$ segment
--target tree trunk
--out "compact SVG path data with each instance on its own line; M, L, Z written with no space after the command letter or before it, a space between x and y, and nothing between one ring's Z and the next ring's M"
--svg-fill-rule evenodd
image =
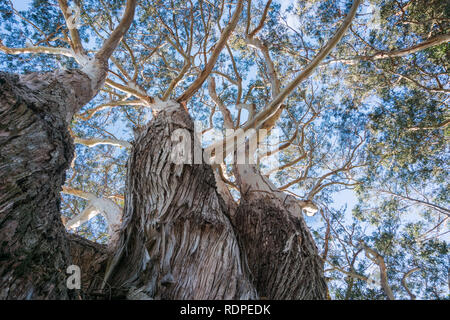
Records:
M284 203L279 198L281 191L262 193L243 194L240 204L236 211L226 191L215 179L211 166L204 164L175 164L171 157L179 140L175 133L179 129L186 130L188 139L194 136L192 121L186 111L176 105L160 113L136 139L128 167L127 191L119 250L108 267L106 283L116 289L116 294L138 299L251 299L261 296L273 299L326 299L326 285L323 275L323 267L313 240L302 217L293 217L289 210L302 209L290 196ZM197 146L191 141L189 149L194 155ZM241 175L241 185L248 186L243 180L251 177Z
M292 196L280 191L264 177L259 172L253 165L238 164L236 172L241 190L241 200L233 220L238 234L244 249L250 269L254 277L257 291L261 297L284 300L291 299L307 300L316 299L326 299L327 293L327 287L323 273L323 265L319 256L317 248L302 215L302 208L308 205L308 201L299 201Z
M81 286L80 291L76 291L76 298L83 299L107 299L111 298L111 293L108 287L103 293L101 289L108 259L111 256L107 246L93 242L74 234L67 234L67 236L69 243L71 263L80 267L81 273Z
M216 184L219 175L207 164L177 164L172 157L179 142L175 132L187 132L190 149L203 151L194 139L193 123L187 112L176 103L170 102L136 139L128 164L127 189L123 220L117 249L106 266L109 253L103 246L66 234L60 218L60 193L65 177L65 171L72 160L73 146L67 127L73 113L90 100L94 94L90 79L80 71L65 71L45 74L33 74L22 77L0 74L0 299L65 299L122 297L133 299L254 299L260 296L275 299L312 299L325 298L326 288L322 273L322 266L312 239L300 213L302 204L281 192L265 185L266 181L256 172L239 172L239 182L242 193L240 205L236 207L221 180ZM66 269L71 263L81 267L82 291L69 291L66 286Z
M71 297L66 287L66 267L71 264L68 243L60 215L60 191L65 179L65 171L71 162L73 154L73 143L67 129L68 124L74 112L92 98L92 91L89 78L79 71L66 71L44 74L32 74L21 77L0 73L0 289L0 299L65 299Z
M171 157L176 141L171 140L173 132L178 129L185 129L189 134L189 140L194 136L193 124L187 112L176 104L160 113L137 138L128 165L127 192L126 196L121 238L118 251L107 271L107 284L126 294L128 298L145 299L251 299L257 296L241 256L241 251L228 216L226 206L216 189L213 171L209 165L199 164L174 164Z
M258 197L242 198L236 214L236 231L239 235L246 255L249 267L255 279L255 284L258 294L269 299L278 299L282 300L293 299L299 300L326 299L326 284L323 273L323 268L319 258L315 244L303 219L294 217L285 209L280 201L271 195L262 194Z

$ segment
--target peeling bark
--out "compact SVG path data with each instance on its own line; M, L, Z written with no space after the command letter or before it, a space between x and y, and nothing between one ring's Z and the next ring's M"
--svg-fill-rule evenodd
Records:
M236 230L242 243L248 262L249 267L255 279L255 285L259 296L271 299L326 299L326 283L324 279L322 267L315 244L303 219L292 216L278 199L270 195L261 194L257 197L243 198L236 214Z
M259 296L271 299L326 299L327 287L323 273L323 266L314 241L304 220L301 212L303 207L311 205L306 201L300 201L278 190L251 165L237 165L238 178L241 189L241 200L234 220L235 228L244 249L250 269L253 275L256 288Z
M70 245L60 215L60 192L65 179L65 172L72 160L74 148L72 139L68 131L68 126L74 114L95 96L104 83L108 70L108 59L132 23L136 4L136 0L128 0L122 20L93 59L84 55L77 29L70 29L72 47L76 60L80 63L82 70L60 70L44 73L31 73L19 76L0 73L0 299L65 299L78 297L74 291L69 292L66 286L66 269L72 262L70 250L74 251L74 244ZM5 48L0 42L0 51L13 54L24 53L28 51ZM64 14L67 19L67 1L59 1ZM34 51L47 50L40 47ZM52 51L48 53L68 53Z
M110 298L108 288L106 289L104 294L100 293L107 264L107 261L110 256L107 246L87 240L77 235L69 234L67 236L69 244L70 253L72 264L79 266L81 270L81 291L78 296L80 299Z
M65 179L65 172L72 160L74 149L72 139L67 129L73 115L95 95L90 78L80 70L59 71L44 73L32 73L20 76L0 73L0 258L0 299L65 299L74 297L66 289L66 267L71 264L69 249L60 214L60 191Z
M175 102L165 103L165 108L136 139L128 165L127 190L121 234L116 252L106 268L107 254L103 248L82 239L66 235L59 212L61 187L65 178L65 171L72 160L73 144L67 126L71 116L93 94L88 77L78 70L40 75L34 74L22 77L0 74L0 288L0 299L50 299L93 298L101 283L101 297L125 297L131 299L253 299L261 296L276 299L308 299L325 298L326 287L317 250L302 217L294 217L293 212L301 210L302 202L273 189L261 175L257 180L241 172L239 182L244 191L238 210L224 184L216 185L215 180L219 176L210 165L175 164L171 158L176 142L171 134L178 129L188 130L190 140L194 135L193 123L187 112ZM79 264L82 270L82 292L68 291L66 287L66 267L71 264Z
M171 134L177 129L186 129L193 138L193 124L187 112L176 103L161 112L136 139L128 165L127 191L126 195L121 238L118 251L108 267L106 283L129 298L148 299L250 299L258 297L250 281L238 242L228 216L228 209L216 188L213 170L209 165L174 164L171 158L171 152L176 142L171 140Z
M67 127L65 114L61 110L70 106L65 99L69 94L61 83L56 80L46 87L42 84L48 83L48 78L30 82L30 76L25 79L28 85L22 84L18 77L0 73L0 80L0 289L0 299L58 299L70 297L65 284L66 276L65 271L70 262L69 250L60 216L60 190L65 178L65 171L72 160L73 146ZM41 91L29 90L33 85Z

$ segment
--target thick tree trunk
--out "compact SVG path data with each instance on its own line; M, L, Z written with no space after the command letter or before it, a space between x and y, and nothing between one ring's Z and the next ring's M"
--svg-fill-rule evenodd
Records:
M105 292L102 292L102 285L108 259L111 256L107 246L93 242L74 234L67 234L67 236L69 243L71 263L80 267L81 273L81 289L76 291L76 298L83 299L111 299L111 294L109 288L106 288Z
M172 157L179 140L172 140L177 129L185 130L193 147L193 124L187 112L176 103L169 104L136 139L128 166L127 190L121 234L117 249L107 266L108 253L103 246L66 234L60 218L60 191L65 178L64 173L72 159L73 145L67 127L74 112L92 98L93 93L89 78L80 71L66 71L43 75L33 74L21 78L0 73L0 299L42 299L93 298L102 284L102 298L123 297L134 299L252 299L262 296L275 299L312 299L325 298L326 288L314 243L302 218L293 216L291 212L299 211L302 205L278 191L264 185L261 176L239 172L242 194L241 203L237 209L223 183L215 184L219 176L206 164L176 164ZM66 286L66 269L71 263L81 267L82 291L69 291Z
M243 198L236 214L236 230L239 235L248 261L249 267L255 279L255 284L258 294L269 299L294 299L305 300L326 298L326 284L323 274L323 269L314 242L304 221L291 215L288 210L284 209L282 202L270 195L263 195L259 197Z
M313 239L305 222L302 215L302 208L310 204L305 201L300 201L289 195L278 190L251 165L238 164L236 170L241 190L241 200L233 221L246 255L249 267L255 279L255 285L259 296L271 299L326 299L327 288L323 272L323 266Z
M106 284L116 289L116 294L136 299L247 299L261 296L273 299L326 299L326 289L322 265L313 240L301 215L301 208L305 203L276 190L258 191L266 184L242 172L239 183L245 188L255 187L243 193L240 204L237 210L224 186L215 182L219 175L214 176L211 166L205 165L175 164L171 157L179 140L174 133L177 129L187 130L189 139L194 136L192 121L186 111L176 105L160 113L137 138L128 165L127 191L119 250L111 261L107 271ZM290 211L298 210L296 218Z
M78 107L86 103L93 95L89 78L79 71L66 71L44 74L32 74L21 77L0 73L0 289L0 299L63 299L71 297L66 287L66 267L71 264L68 244L60 215L60 191L65 179L65 171L72 160L73 152L73 143L67 129L68 122Z
M112 261L107 272L106 281L108 285L121 290L130 298L141 299L251 299L257 297L242 258L240 248L227 214L227 208L217 191L213 171L209 165L174 164L172 160L172 152L178 141L172 141L172 135L177 128L187 130L191 140L194 134L192 122L187 112L178 105L174 104L160 113L137 138L128 165L127 191L125 203L122 231L118 252Z

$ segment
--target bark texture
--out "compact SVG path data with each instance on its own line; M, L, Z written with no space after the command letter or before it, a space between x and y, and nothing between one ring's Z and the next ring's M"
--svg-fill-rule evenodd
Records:
M71 263L80 267L81 271L81 288L76 297L82 299L96 299L111 298L110 292L107 287L104 294L101 289L108 259L111 256L106 245L102 245L88 240L77 235L71 234L67 234L69 244Z
M89 77L78 70L44 74L32 74L22 77L0 73L0 299L45 299L96 298L99 286L103 290L98 296L103 298L154 299L254 299L260 296L275 299L320 299L326 297L326 287L316 247L299 211L304 204L276 189L254 171L239 172L239 183L243 194L237 210L223 182L215 184L220 175L207 164L176 164L172 156L180 140L173 139L175 130L185 130L193 150L195 145L193 123L186 110L175 102L165 103L166 107L136 138L128 164L127 189L123 219L117 250L108 261L109 253L104 247L65 233L60 214L60 193L65 177L65 171L72 160L73 144L67 126L73 114L94 95ZM66 286L66 268L71 264L80 265L82 273L82 291L69 291Z
M174 164L171 158L171 153L178 141L171 141L172 133L178 129L187 130L193 138L193 124L187 112L175 103L159 114L137 138L128 165L127 192L125 203L122 231L118 252L112 260L107 272L106 283L111 286L124 292L129 299L250 299L258 297L250 281L237 239L227 213L227 208L217 191L213 171L209 165Z
M0 299L64 299L72 297L66 289L66 269L70 262L69 248L60 215L60 191L65 179L65 171L72 160L73 152L73 142L66 127L74 112L92 98L93 94L89 78L80 71L62 71L53 73L39 74L33 73L22 77L0 73Z
M323 274L323 268L320 261L315 244L303 219L292 216L283 206L280 200L268 194L263 194L257 197L242 198L236 214L236 230L242 242L249 266L255 280L255 284L259 296L271 299L294 299L305 300L326 298L326 284Z
M238 180L241 187L241 200L234 219L235 228L244 249L257 291L260 297L283 300L290 299L309 300L314 299L326 299L327 287L323 273L323 265L319 256L317 248L302 215L302 209L310 205L307 201L300 201L289 195L278 190L251 165L237 165Z

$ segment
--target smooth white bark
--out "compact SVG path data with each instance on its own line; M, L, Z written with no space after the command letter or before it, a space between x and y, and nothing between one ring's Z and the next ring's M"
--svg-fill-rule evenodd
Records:
M103 138L96 138L84 139L76 137L74 139L74 143L79 144L86 145L84 146L93 147L99 145L110 145L114 146L127 148L131 148L133 146L128 141L122 140L111 139Z
M111 239L116 239L121 222L122 216L122 209L115 203L113 201L106 198L99 198L93 193L76 190L71 188L63 187L63 193L83 198L89 201L88 204L81 214L67 221L65 225L67 229L74 229L93 218L99 214L103 215L108 224L108 233Z

